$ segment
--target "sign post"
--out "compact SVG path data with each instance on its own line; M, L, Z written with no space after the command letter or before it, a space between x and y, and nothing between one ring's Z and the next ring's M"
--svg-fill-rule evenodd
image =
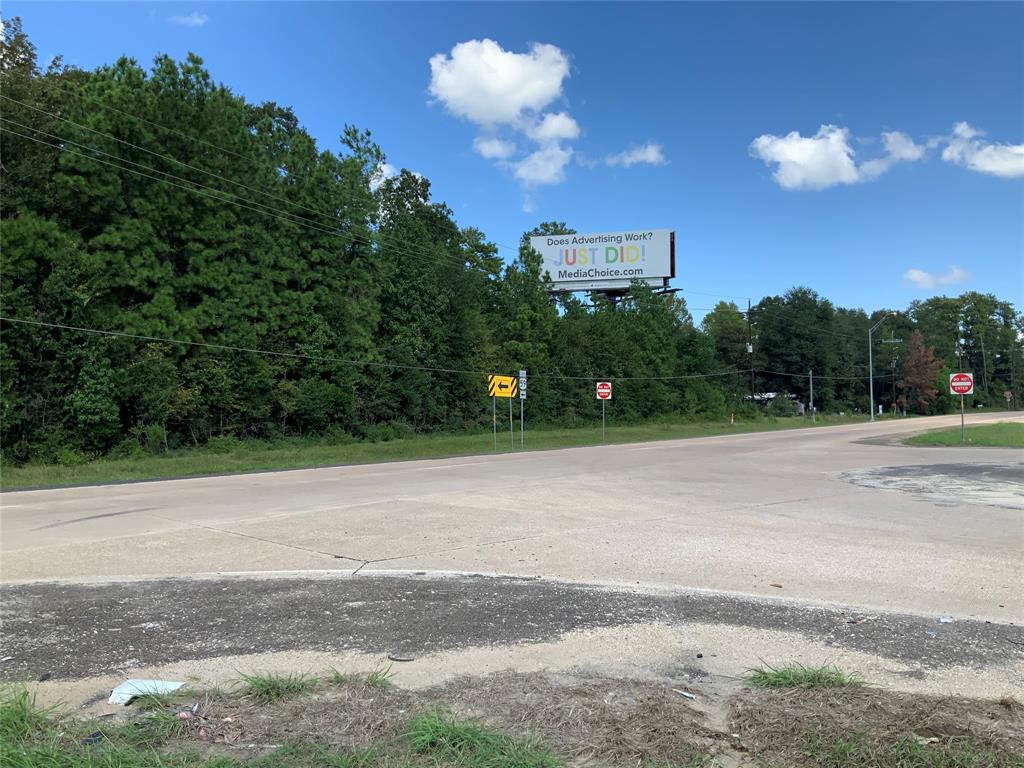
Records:
M950 388L950 393L960 395L961 415L961 442L965 443L964 404L964 396L974 393L974 382L973 373L959 372L961 373L951 373L949 382Z
M600 400L602 404L602 441L605 441L606 429L606 420L605 403L612 398L612 384L609 382L597 382L595 390L595 397Z
M512 417L512 399L518 395L518 385L516 377L509 375L489 374L487 384L487 393L492 399L492 415L494 450L497 451L496 424L496 401L497 397L509 398L509 413L510 439L514 450L514 437Z
M527 378L525 369L520 369L519 374L519 388L520 410L520 426L521 448L524 448L524 404L527 394Z

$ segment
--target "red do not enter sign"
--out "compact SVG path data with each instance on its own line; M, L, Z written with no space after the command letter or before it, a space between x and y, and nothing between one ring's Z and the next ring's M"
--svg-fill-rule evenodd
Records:
M600 400L608 400L612 399L612 384L609 382L597 382L595 392L596 398Z
M973 373L952 373L950 376L950 393L957 395L969 395L974 393L974 382Z

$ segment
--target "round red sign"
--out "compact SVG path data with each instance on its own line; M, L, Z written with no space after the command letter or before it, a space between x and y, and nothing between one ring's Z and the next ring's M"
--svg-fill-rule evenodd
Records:
M596 399L607 400L612 398L612 386L610 382L598 382L596 386Z
M971 394L973 390L973 375L964 373L959 373L950 376L950 385L951 393L963 395Z

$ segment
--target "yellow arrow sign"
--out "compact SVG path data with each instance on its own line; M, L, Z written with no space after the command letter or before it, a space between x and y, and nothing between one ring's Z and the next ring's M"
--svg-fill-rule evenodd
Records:
M493 374L488 376L488 388L487 392L488 396L494 397L515 398L518 394L518 381L514 376Z

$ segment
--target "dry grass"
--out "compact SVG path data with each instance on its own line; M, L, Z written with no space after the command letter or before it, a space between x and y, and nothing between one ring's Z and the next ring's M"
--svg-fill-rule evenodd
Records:
M761 690L745 693L733 698L730 707L731 726L747 749L756 754L796 759L807 755L808 739L813 736L822 744L838 744L855 738L865 754L887 749L892 751L909 742L927 745L934 751L964 743L1002 756L993 765L1017 766L1024 757L1024 716L1019 706L961 698L913 695L868 688Z
M722 745L722 735L707 726L705 716L663 684L635 681L598 679L561 685L542 674L520 674L506 673L482 678L462 678L427 693L433 698L450 703L452 710L466 716L479 718L494 728L535 734L574 762L597 761L635 765L646 761L689 765Z
M339 671L335 685L317 685L303 694L263 701L239 691L218 692L136 713L133 720L108 733L111 739L141 752L155 748L165 755L197 753L204 759L224 757L219 766L385 768L434 768L494 758L486 767L625 766L632 768L689 768L693 766L810 766L834 768L1006 768L1024 766L1024 708L1014 700L992 701L914 696L874 688L790 689L744 689L717 706L714 692L696 691L697 701L684 700L663 683L618 679L560 680L541 674L505 674L454 680L445 685L419 691L374 687L365 675L344 677ZM19 739L35 739L27 700L11 699L0 724ZM414 751L415 724L432 724L430 750ZM24 762L30 768L51 763ZM81 724L84 733L96 726Z

